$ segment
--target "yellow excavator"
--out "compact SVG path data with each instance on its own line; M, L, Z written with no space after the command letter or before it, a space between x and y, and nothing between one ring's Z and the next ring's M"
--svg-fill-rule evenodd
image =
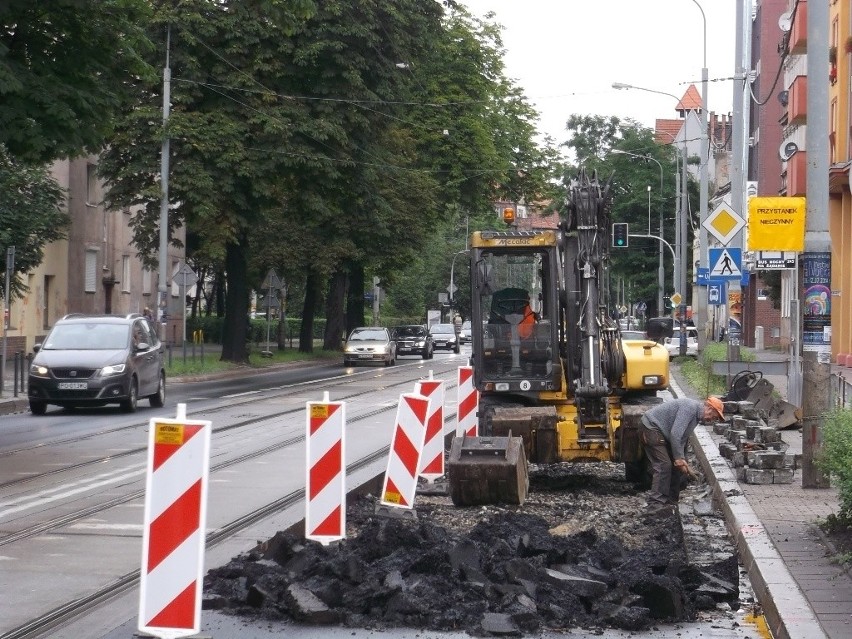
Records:
M602 184L596 175L581 171L572 183L557 229L484 231L472 233L470 246L472 367L479 398L477 437L456 438L452 444L448 468L450 493L455 504L522 503L527 491L527 461L542 464L575 461L624 461L628 478L638 482L644 473L639 427L642 414L659 400L656 393L669 384L669 352L654 340L671 331L671 321L651 322L646 329L648 340L622 340L619 329L605 305L610 231L610 180Z

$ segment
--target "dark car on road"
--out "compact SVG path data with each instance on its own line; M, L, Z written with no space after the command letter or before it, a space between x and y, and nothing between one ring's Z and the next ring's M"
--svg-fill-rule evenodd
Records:
M120 315L94 315L70 314L57 321L43 342L34 346L35 355L30 367L28 382L28 395L30 410L35 415L44 415L48 403L68 408L118 403L125 412L135 412L139 398L148 397L151 407L163 407L165 400L165 385L164 348L151 321L139 314Z
M432 336L435 350L449 350L459 354L460 347L454 324L435 324L429 329Z
M432 336L425 325L402 325L394 328L394 336L397 346L397 355L418 355L424 359L432 359L434 348Z

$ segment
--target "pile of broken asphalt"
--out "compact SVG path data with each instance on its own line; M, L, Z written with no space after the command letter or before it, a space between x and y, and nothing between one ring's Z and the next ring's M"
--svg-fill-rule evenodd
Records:
M648 519L637 516L644 503L643 494L625 479L619 464L562 464L531 474L531 493L523 506L454 507L448 497L417 498L416 517L390 517L379 514L374 497L362 497L350 503L347 512L348 538L327 546L305 539L301 531L280 532L266 543L209 572L205 579L205 608L257 619L286 620L308 625L337 625L356 628L420 628L432 630L461 630L476 636L517 635L548 629L645 629L655 624L691 620L698 612L724 603L733 608L738 607L738 565L732 548L699 565L690 561L679 516Z

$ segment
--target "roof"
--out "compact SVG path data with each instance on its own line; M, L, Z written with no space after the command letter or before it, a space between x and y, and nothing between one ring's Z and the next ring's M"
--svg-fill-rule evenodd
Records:
M665 119L657 119L655 125L655 141L660 144L668 144L674 142L684 125L685 120Z
M687 89L685 93L675 108L678 112L691 111L702 111L703 107L702 108L703 103L700 95L695 86L691 84Z

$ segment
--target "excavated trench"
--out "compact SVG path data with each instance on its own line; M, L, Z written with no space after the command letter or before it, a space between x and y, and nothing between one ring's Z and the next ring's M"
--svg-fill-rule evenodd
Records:
M287 531L278 533L273 539L206 575L204 606L240 616L301 623L378 629L396 627L465 631L474 636L518 636L547 629L645 629L656 624L692 620L700 611L724 605L737 608L739 575L736 556L730 543L683 531L705 529L709 518L718 520L699 482L682 494L681 513L651 519L642 515L645 495L626 480L620 464L562 464L530 469L530 493L524 505L458 508L444 495L418 495L414 516L387 516L372 497L357 498L347 509L347 539L327 547Z

